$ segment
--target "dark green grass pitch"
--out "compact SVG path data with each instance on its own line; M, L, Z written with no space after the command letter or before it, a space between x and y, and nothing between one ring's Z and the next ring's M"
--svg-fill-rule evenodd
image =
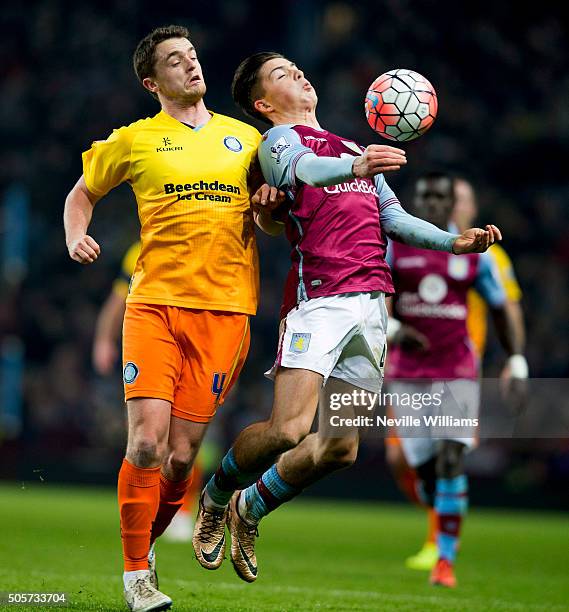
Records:
M228 559L216 573L203 570L195 561L190 544L159 543L157 549L161 588L173 598L176 610L208 611L333 610L569 610L569 518L563 515L473 510L467 520L457 570L459 588L449 591L427 585L427 574L406 570L402 560L417 549L424 533L424 520L420 511L404 506L296 500L264 520L258 542L259 579L252 585L238 580ZM113 490L54 488L38 484L27 486L3 483L0 487L1 562L0 591L67 591L73 610L123 610L119 529ZM3 606L4 610L32 609L21 606Z

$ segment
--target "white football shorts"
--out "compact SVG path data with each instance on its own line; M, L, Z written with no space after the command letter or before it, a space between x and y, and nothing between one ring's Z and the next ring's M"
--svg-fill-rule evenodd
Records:
M391 403L391 410L397 419L409 414L419 419L420 424L416 426L407 434L401 435L402 431L398 432L405 457L410 466L416 468L437 455L441 441L447 440L460 442L470 450L476 445L477 426L469 424L479 419L480 385L479 380L459 379L450 381L417 382L393 380L389 382L389 394L400 398L413 397L440 397L442 401L410 409L408 405L404 406L398 405L394 399ZM467 425L456 426L451 423L464 418ZM429 424L429 419L438 418L435 425Z
M320 297L301 302L296 308L289 312L281 324L278 354L273 368L264 375L273 380L279 366L309 370L322 374L325 383L329 377L341 379L366 390L377 393L381 391L386 353L386 333L388 316L383 291L351 293Z

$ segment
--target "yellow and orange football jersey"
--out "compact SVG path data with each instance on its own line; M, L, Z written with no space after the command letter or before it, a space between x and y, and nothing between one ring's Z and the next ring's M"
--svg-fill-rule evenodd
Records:
M480 295L473 288L468 292L467 299L467 327L469 336L474 345L477 354L482 357L485 349L487 336L487 320L488 308L486 303ZM511 260L501 245L495 243L489 248L488 252L493 258L506 294L506 298L510 301L515 302L519 302L522 296L522 292L516 278Z
M202 128L193 129L161 111L157 115L115 130L107 140L95 142L83 155L83 170L87 188L96 196L103 196L122 182L128 182L136 197L141 228L141 246L126 302L154 304L255 314L259 291L258 260L248 189L249 173L261 136L255 128L232 118L215 113Z

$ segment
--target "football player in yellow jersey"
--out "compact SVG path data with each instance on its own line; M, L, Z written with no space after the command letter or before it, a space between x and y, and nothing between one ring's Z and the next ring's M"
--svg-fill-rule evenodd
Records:
M506 308L511 312L511 319L516 327L515 334L525 345L525 328L521 303L522 291L516 279L511 260L501 245L494 243L487 251L494 259L507 299ZM394 434L386 439L386 458L399 487L413 503L420 504L415 488L417 480L414 470L409 467L402 452L399 438ZM468 294L467 328L472 342L481 360L483 358L487 336L487 325L488 309L485 300L472 288ZM479 213L474 189L469 182L461 178L455 178L455 205L452 216L452 222L457 226L458 232L470 227ZM435 541L436 533L436 518L432 510L427 509L429 515L428 522L427 537L420 551L406 560L407 567L411 569L430 571L437 562L438 553ZM508 372L504 369L503 376L507 376Z
M112 288L99 313L96 324L94 338L92 359L95 370L102 376L106 376L111 373L119 355L118 347L125 310L125 303L131 278L133 274L140 251L141 245L138 241L131 245L122 259L120 273L114 282ZM192 512L197 503L202 486L203 461L199 459L203 451L199 452L193 466L190 483L182 506L174 516L170 524L164 533L164 537L170 541L181 542L189 541L193 532L193 523Z
M208 111L203 100L206 89L203 73L186 27L170 26L154 30L139 43L133 56L135 72L144 88L160 101L160 113L114 131L106 140L95 142L83 156L83 174L66 198L64 217L66 242L71 259L87 265L97 260L101 248L87 232L95 203L118 184L128 182L136 197L141 225L141 250L131 282L123 328L123 375L128 416L128 444L117 483L123 548L125 597L130 610L160 610L170 608L172 600L158 590L154 562L153 542L162 534L181 504L188 486L190 471L208 425L241 370L249 347L249 316L256 312L259 288L258 263L250 198L251 171L261 137L255 128L231 118ZM269 191L269 201L274 199L276 190ZM268 186L259 200L266 199Z

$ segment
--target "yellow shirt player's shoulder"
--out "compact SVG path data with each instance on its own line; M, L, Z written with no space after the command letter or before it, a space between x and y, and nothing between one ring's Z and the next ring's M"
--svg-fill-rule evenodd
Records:
M498 244L494 244L489 248L488 252L492 257L497 267L500 278L504 287L507 299L512 302L519 302L522 297L522 292L517 280L514 270L512 262L510 258L502 246Z
M89 150L85 151L82 156L83 164L83 173L88 190L95 195L101 197L123 182L130 180L130 165L132 144L137 134L151 122L153 118L146 118L114 130L107 139L93 142Z

